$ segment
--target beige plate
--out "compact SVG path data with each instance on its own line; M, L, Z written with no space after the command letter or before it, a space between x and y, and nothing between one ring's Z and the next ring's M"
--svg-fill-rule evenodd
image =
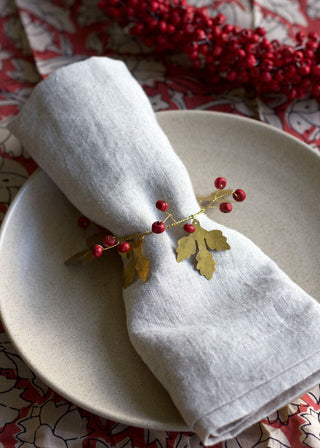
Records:
M66 267L62 261L83 247L83 231L76 226L78 214L43 172L38 171L24 186L13 203L3 225L0 243L0 294L2 318L8 333L23 358L36 374L55 390L71 401L98 415L135 426L166 430L183 430L187 429L167 394L140 360L131 347L126 332L125 317L121 294L121 262L116 255L90 263L84 267ZM220 175L227 178L231 187L243 187L249 196L245 203L237 205L229 216L212 210L211 216L251 237L268 254L301 286L316 298L320 299L319 263L320 259L320 206L320 158L301 142L266 125L225 114L189 111L185 112L163 112L157 115L160 123L189 170L197 193L203 195L213 191L213 179Z

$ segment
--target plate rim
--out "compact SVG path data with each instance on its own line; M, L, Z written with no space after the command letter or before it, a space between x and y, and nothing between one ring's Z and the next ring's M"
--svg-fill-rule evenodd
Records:
M96 410L93 405L83 402L81 398L74 397L72 394L67 394L63 387L53 381L41 372L37 366L34 366L32 361L28 356L24 354L23 347L17 343L11 331L10 326L3 315L3 300L0 299L0 316L2 324L7 335L14 348L25 363L36 375L40 379L53 390L69 401L84 409L94 414L111 420L115 420L130 426L135 426L150 429L169 431L191 431L188 427L183 425L179 427L168 424L164 427L163 422L159 422L159 426L145 422L143 423L133 415L125 419L117 420L117 416L112 415L107 412L101 413ZM225 120L241 122L251 126L255 126L273 134L279 135L288 139L300 147L301 151L307 151L310 156L315 157L318 163L320 163L320 156L308 144L280 129L274 127L266 123L261 122L249 117L240 116L223 112L190 110L171 110L169 111L161 111L156 113L157 118L165 115L174 117L193 116L203 116L221 118ZM0 252L5 236L6 230L10 223L11 218L22 197L28 189L30 184L36 182L41 173L45 173L38 167L28 178L16 195L6 212L0 230Z

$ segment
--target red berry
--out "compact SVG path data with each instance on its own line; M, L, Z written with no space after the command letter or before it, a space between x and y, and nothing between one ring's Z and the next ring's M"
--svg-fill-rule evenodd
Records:
M224 202L226 203L221 203L219 207L220 211L224 213L228 213L232 211L232 207L233 208L231 203Z
M88 227L90 224L90 220L84 216L81 216L78 220L78 226L83 229L89 228Z
M104 246L107 247L111 247L115 245L116 245L117 241L117 239L112 235L106 235L103 240Z
M233 192L233 197L237 202L241 202L245 200L246 196L246 194L242 189L238 189Z
M130 249L130 244L127 242L123 242L118 244L117 249L119 253L127 253Z
M161 221L157 221L152 224L152 232L158 234L163 233L165 230L165 224Z
M158 200L156 203L156 208L164 212L167 211L168 207L168 203L167 202L162 200Z
M93 257L98 258L102 255L103 251L103 247L100 245L95 245L92 249L92 251L91 252Z
M227 183L226 179L222 177L217 177L214 182L215 187L218 189L224 189L226 187Z
M189 223L185 223L187 224L184 224L183 229L188 233L194 233L196 229L195 226Z

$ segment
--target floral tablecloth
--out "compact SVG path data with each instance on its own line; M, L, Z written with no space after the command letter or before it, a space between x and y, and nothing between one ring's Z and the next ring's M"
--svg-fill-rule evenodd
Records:
M156 54L103 15L94 0L0 0L0 221L2 220L16 193L37 166L15 138L6 130L6 125L24 104L36 84L50 73L60 67L93 55L106 55L123 60L144 88L152 103L155 111L175 109L215 110L259 119L291 134L311 145L314 151L320 153L320 104L314 99L300 99L289 102L280 95L267 103L246 94L240 89L217 95L196 79L171 69L161 63ZM154 448L197 446L202 445L194 433L172 433L129 427L118 422L106 420L81 409L58 395L33 374L13 348L4 330L0 327L0 447L88 447L147 447ZM320 31L320 0L194 0L191 4L209 7L212 15L222 12L227 18L227 22L249 28L259 26L266 28L269 38L291 44L297 31ZM316 388L255 425L238 437L221 444L226 448L281 447L320 447L320 388Z

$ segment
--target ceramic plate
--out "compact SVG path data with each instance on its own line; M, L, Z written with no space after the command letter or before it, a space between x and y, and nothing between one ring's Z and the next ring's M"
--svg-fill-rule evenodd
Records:
M80 406L98 415L131 425L162 430L188 430L167 394L133 350L128 339L121 293L121 262L116 254L82 267L66 267L63 261L78 250L83 249L84 233L76 225L78 213L43 172L38 171L23 187L11 207L3 224L0 242L0 293L2 320L9 335L23 358L38 376L60 394ZM246 202L238 206L228 215L211 210L211 217L246 234L280 265L297 283L318 300L320 296L319 262L320 258L320 206L320 158L301 142L268 126L251 120L220 113L183 111L158 113L159 122L189 170L196 192L202 196L214 190L213 181L218 176L227 177L230 186L245 188L248 196Z

